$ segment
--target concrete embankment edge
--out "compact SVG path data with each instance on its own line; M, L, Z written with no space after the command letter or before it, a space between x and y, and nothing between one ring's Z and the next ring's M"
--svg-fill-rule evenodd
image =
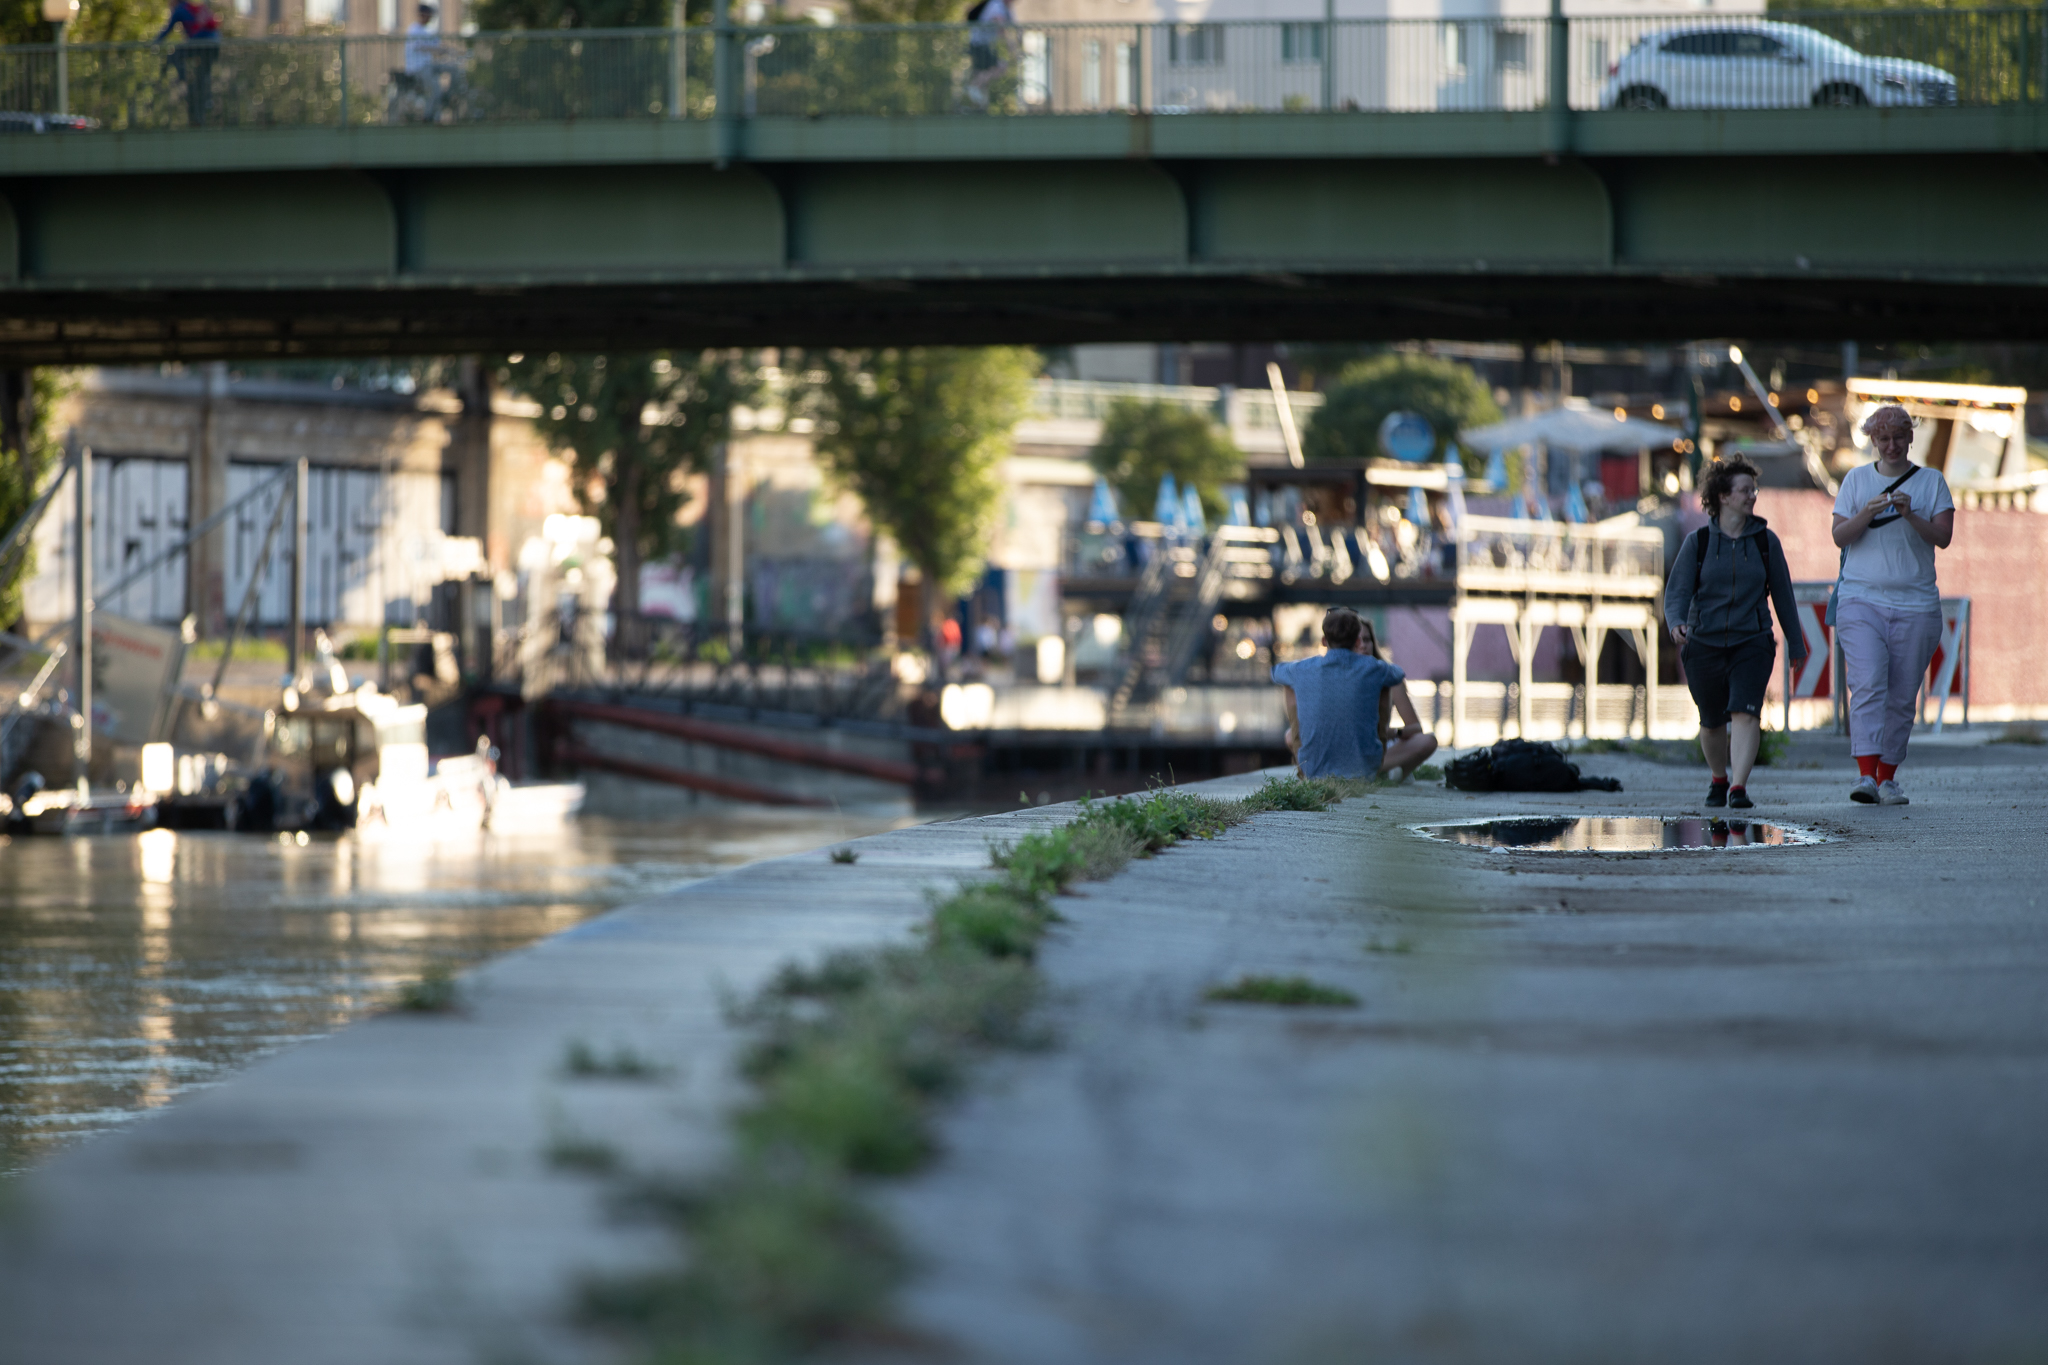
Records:
M20 1182L0 1223L0 1360L12 1365L364 1365L471 1365L480 1358L589 1359L603 1348L564 1325L564 1309L578 1275L651 1262L670 1250L664 1234L611 1217L597 1183L551 1165L547 1151L562 1140L601 1140L639 1171L686 1173L708 1169L724 1152L724 1116L738 1095L731 1064L738 1041L724 1010L788 960L902 939L925 913L927 892L988 869L988 844L1072 818L1068 805L907 828L857 841L858 863L834 864L823 850L759 863L609 914L480 968L462 980L460 1011L448 1016L386 1014L265 1059L233 1079L62 1154ZM620 1044L672 1069L659 1084L565 1078L562 1057L575 1038L604 1051ZM1234 797L1261 780L1253 774L1203 785L1203 792Z

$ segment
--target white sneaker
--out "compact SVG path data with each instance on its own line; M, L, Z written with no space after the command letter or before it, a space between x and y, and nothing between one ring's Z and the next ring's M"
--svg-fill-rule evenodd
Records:
M1910 805L1910 799L1899 784L1894 780L1887 780L1878 786L1878 802L1882 805Z
M1880 789L1874 777L1864 774L1851 789L1850 798L1853 802L1864 804L1879 804L1881 800Z

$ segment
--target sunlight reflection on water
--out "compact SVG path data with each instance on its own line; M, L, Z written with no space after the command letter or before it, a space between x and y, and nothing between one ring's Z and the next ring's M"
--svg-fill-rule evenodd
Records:
M242 835L153 831L132 837L0 838L0 1175L67 1141L120 1123L293 1040L325 1033L386 1004L431 962L463 967L626 904L746 863L910 823L799 814L733 813L651 824L583 818L555 830L399 844L344 838L298 842Z

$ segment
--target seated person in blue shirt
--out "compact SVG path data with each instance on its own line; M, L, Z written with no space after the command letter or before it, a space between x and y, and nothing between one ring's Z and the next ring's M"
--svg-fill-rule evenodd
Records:
M1275 666L1272 679L1281 686L1288 724L1286 739L1302 776L1368 778L1383 772L1405 775L1428 759L1438 747L1435 738L1423 728L1406 688L1403 670L1379 658L1372 631L1350 607L1330 607L1322 625L1324 655ZM1389 696L1403 723L1387 745L1381 742L1382 693Z

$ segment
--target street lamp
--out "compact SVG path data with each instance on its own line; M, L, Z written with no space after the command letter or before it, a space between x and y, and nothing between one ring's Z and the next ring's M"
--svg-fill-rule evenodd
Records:
M79 0L43 0L42 11L44 20L55 26L56 94L56 112L60 115L68 115L68 67L66 45L66 34L69 23L76 18L79 8Z

